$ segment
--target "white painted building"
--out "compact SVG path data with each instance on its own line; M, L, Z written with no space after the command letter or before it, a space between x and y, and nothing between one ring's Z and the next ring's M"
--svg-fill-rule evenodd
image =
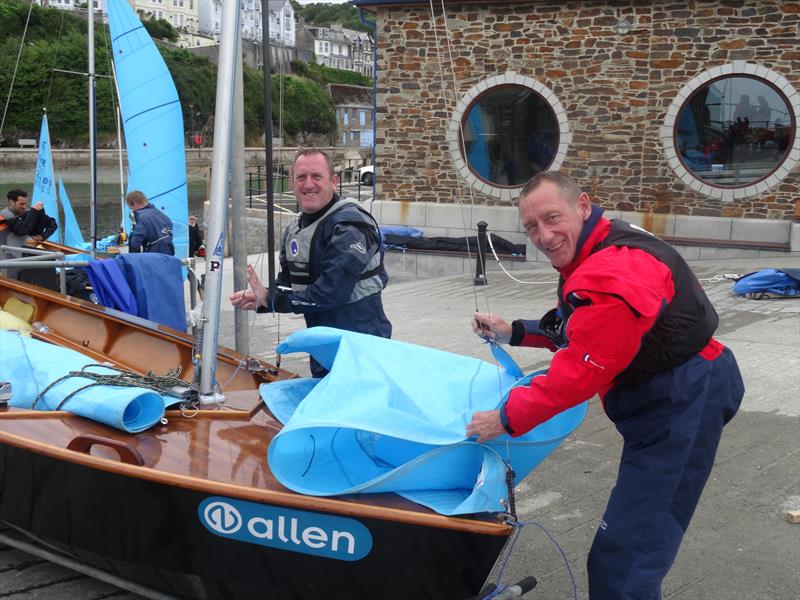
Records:
M79 10L86 10L80 7L85 3L84 0L34 0L34 3L43 6L47 6L64 10L74 11ZM105 8L107 0L93 0L94 8L99 11L106 12Z
M294 10L289 0L270 0L268 4L269 8L269 25L270 41L290 47L295 46L296 30ZM262 38L262 0L241 0L242 11L240 24L243 38L249 40L260 42ZM222 0L196 0L198 6L199 32L219 38L221 24Z
M373 76L373 46L371 37L366 33L344 28L337 24L331 24L331 28L311 26L307 28L315 40L316 63L333 68L355 71L369 77Z
M95 9L105 15L107 3L112 2L128 1L131 6L141 19L163 19L170 23L178 32L181 37L198 33L198 6L202 0L93 0ZM85 11L82 7L84 0L33 0L38 4L55 8L72 11L80 10ZM104 21L108 20L104 16Z

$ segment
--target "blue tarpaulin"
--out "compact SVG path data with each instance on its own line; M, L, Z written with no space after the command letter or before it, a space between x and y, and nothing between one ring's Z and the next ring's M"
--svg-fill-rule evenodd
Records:
M520 377L499 366L478 359L373 336L317 326L293 334L277 347L279 353L307 352L331 372L325 378L288 380L261 386L262 397L274 415L286 425L269 446L268 461L273 474L284 486L301 493L324 496L370 492L395 492L445 515L503 511L507 493L505 460L514 468L517 484L547 456L581 422L586 411L586 402L564 412L519 438L501 437L482 445L465 437L465 428L475 411L497 409L512 387L527 384L535 374Z
M78 389L93 383L92 379L80 377L70 377L52 386L33 407L34 400L51 384L72 371L78 371L96 361L72 350L23 336L16 332L0 330L0 380L12 382L12 393L11 406L22 408L35 408L41 410L56 410L67 395ZM164 416L165 406L179 401L171 396L164 399L157 392L143 388L110 386L104 385L91 387L77 393L65 402L60 409L133 433L143 431L158 422ZM113 374L118 372L104 367L92 367L91 372Z
M180 261L177 257L156 253L119 254L116 260L136 300L137 312L138 316L163 324L178 330L186 331L186 322L183 278Z
M102 259L89 262L87 269L88 276L100 304L107 307L120 310L129 314L137 315L138 310L136 300L120 268L115 259Z

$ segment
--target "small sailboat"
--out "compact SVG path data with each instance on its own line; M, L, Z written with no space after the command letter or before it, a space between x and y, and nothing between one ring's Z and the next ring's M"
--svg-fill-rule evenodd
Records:
M503 499L488 495L473 506L493 507L447 517L428 508L456 468L466 472L475 490L483 491L491 469L503 464L498 451L473 442L443 437L438 446L423 444L400 445L388 431L377 431L368 436L338 423L326 431L326 443L317 448L315 432L291 419L291 428L262 399L265 390L302 389L318 394L337 388L336 402L347 403L359 381L336 388L333 380L301 380L288 372L217 345L228 171L228 155L238 3L224 3L209 232L212 250L207 258L203 330L199 339L122 313L0 277L0 305L18 315L32 341L74 351L98 363L124 371L127 378L152 379L156 369L173 373L166 395L176 394L178 408L166 409L153 426L132 434L70 412L68 398L46 407L0 407L0 521L71 558L151 590L153 597L264 599L463 599L478 594L512 534L514 472L504 468ZM365 493L351 485L345 496L309 495L290 490L270 467L267 454L302 480L310 470L324 484L326 468L345 484L352 484L350 457L336 455L342 441L377 473L381 492ZM402 454L406 462L428 464L450 446L467 450L454 462L433 464L433 494L408 493L408 477L398 477L402 490L391 486L390 462ZM471 392L463 410L474 410L472 389L491 389L496 402L497 382L477 375L460 383ZM584 413L575 411L557 433L531 446L552 447L579 423ZM318 359L334 361L332 348L352 348L334 330L321 332L339 341L323 340ZM6 344L23 348L16 365L28 359L45 362L41 345L31 357L28 342L17 336ZM421 423L428 420L418 409L432 403L426 386L420 382L421 401L404 409ZM38 361L10 395L21 394L39 372ZM43 380L33 402L53 391L59 382ZM101 399L105 389L91 383L81 392ZM308 346L306 336L286 341L298 351ZM280 453L270 448L285 429L294 436L283 435ZM482 369L481 361L469 359L470 368ZM518 378L506 371L504 385ZM319 340L320 331L304 333Z
M188 193L186 171L183 121L179 97L171 75L155 44L128 2L113 1L107 3L109 26L114 57L115 72L128 159L128 191L141 190L152 204L164 212L172 220L175 257L188 258ZM124 231L130 232L130 221L125 210Z
M156 46L128 2L107 2L108 19L114 62L114 76L122 117L122 125L128 162L127 190L141 190L149 200L172 220L175 255L180 258L188 257L188 192L186 174L183 122L179 97L171 75ZM58 216L58 208L46 116L42 120L34 199L38 191L50 202L44 206L48 214ZM60 246L55 239L44 246L48 249L70 253L91 251L91 244L85 241L74 216L65 188L61 184L57 194L66 217L63 230L60 223ZM114 245L116 234L111 234L96 242L99 250L106 251ZM122 205L120 228L130 233L131 223L128 210Z

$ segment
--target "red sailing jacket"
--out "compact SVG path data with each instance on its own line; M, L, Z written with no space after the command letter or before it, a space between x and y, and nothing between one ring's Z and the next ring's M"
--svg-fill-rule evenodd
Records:
M664 327L654 327L677 294L671 267L643 249L621 245L602 245L611 232L611 221L600 217L588 221L575 259L560 271L562 281L560 297L569 299L572 312L567 321L565 335L567 343L556 351L547 374L535 377L528 386L513 388L501 413L501 419L513 436L521 435L554 415L598 394L602 398L642 356L648 348L679 347L686 350L679 331L664 331ZM710 337L717 324L716 315L690 270L679 257L673 266L678 277L683 277L688 288L697 288L681 295L682 304L689 305L690 314L711 312L697 316L707 334L694 342L688 355L659 357L649 362L679 364L698 352L710 360L721 354L722 346ZM542 346L541 336L526 335L518 345ZM664 340L652 339L643 346L647 336L660 333ZM645 369L639 369L647 375L653 375ZM674 258L678 254L669 249Z

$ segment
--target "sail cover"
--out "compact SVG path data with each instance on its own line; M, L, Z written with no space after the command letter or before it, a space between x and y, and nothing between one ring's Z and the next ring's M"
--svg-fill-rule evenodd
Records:
M71 377L58 381L73 371L80 371L85 365L93 365L95 361L75 351L23 336L14 331L0 330L0 379L12 383L11 407L45 410L56 410L68 395L94 382L91 378ZM60 409L133 433L143 431L158 422L164 415L165 405L177 402L175 398L162 399L160 394L145 388L102 385L79 391L63 403ZM115 375L116 371L100 366L94 366L90 370L95 373ZM43 397L33 405L38 395L43 392Z
M186 174L183 122L180 101L171 75L156 46L127 1L107 2L109 21L129 165L128 191L141 190L152 204L169 216L173 224L173 240L177 258L188 257L188 196ZM130 224L126 218L125 230L130 232Z
M307 352L331 372L325 378L287 380L261 386L262 397L274 415L286 425L269 446L268 461L272 472L284 486L301 493L324 496L370 492L393 492L447 515L507 510L506 461L516 473L515 484L522 480L584 419L587 402L560 414L517 439L504 436L481 445L465 437L466 426L475 411L497 409L512 387L528 383L537 373L518 378L502 367L477 359L368 335L321 327L298 331L277 347L280 353Z

